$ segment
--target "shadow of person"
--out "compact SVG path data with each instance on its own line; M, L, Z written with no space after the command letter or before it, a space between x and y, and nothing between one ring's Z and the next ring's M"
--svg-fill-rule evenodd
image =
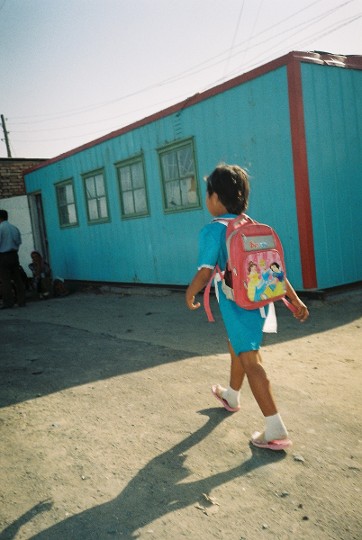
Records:
M48 511L52 508L53 502L49 500L45 500L38 503L21 516L21 517L3 530L0 534L0 540L11 540L15 538L20 528L40 513Z
M109 502L75 515L32 537L33 540L65 540L97 540L111 536L125 538L130 540L136 538L136 531L166 514L199 502L203 494L222 484L244 475L257 468L283 459L287 453L255 449L250 458L236 467L193 482L183 482L190 474L184 463L187 451L209 435L227 416L223 408L211 408L198 412L208 417L207 422L198 430L170 449L151 460L128 484L116 498Z

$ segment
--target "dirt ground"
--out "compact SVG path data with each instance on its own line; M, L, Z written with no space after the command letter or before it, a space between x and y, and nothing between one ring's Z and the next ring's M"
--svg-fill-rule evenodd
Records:
M325 300L307 300L311 314L309 321L300 325L282 305L278 307L279 333L266 336L262 356L280 409L294 444L286 453L252 448L248 442L253 431L263 427L263 419L246 383L242 391L241 412L231 414L222 409L209 390L213 383L227 384L229 363L223 326L218 315L215 325L208 323L203 310L188 312L182 292L140 288L116 290L105 288L78 292L64 298L29 302L26 308L0 311L0 406L1 465L0 476L0 539L76 540L131 539L223 539L228 540L307 539L361 540L361 475L362 447L361 424L361 289L328 296Z

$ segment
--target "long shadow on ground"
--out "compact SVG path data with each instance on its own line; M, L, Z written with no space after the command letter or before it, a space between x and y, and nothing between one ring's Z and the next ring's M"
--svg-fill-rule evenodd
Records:
M273 452L254 449L251 457L243 463L232 469L215 474L209 477L191 482L184 482L190 472L184 467L185 453L209 435L226 417L223 410L219 408L210 408L199 412L209 418L207 422L198 430L167 451L154 458L135 476L118 496L111 501L68 518L31 538L35 540L96 540L112 537L134 539L136 531L170 512L176 511L197 503L205 504L202 494L209 493L216 487L246 474L255 469L286 458L286 452ZM19 528L36 515L51 508L51 501L39 503L0 534L0 540L9 540L14 538Z

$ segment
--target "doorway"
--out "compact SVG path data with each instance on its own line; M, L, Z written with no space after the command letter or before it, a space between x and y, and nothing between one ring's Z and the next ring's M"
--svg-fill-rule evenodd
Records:
M48 243L43 209L42 196L40 192L32 193L33 194L28 195L30 214L32 225L34 242L34 246L35 250L39 251L46 260L50 265L49 256Z

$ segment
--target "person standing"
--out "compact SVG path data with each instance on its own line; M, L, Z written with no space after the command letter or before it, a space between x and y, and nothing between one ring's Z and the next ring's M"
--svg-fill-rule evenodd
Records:
M25 287L21 275L18 255L18 251L21 244L21 235L19 229L8 222L8 212L0 208L0 278L2 286L3 305L0 309L5 309L12 308L15 302L12 286L12 280L14 283L17 296L17 302L19 307L25 307Z

